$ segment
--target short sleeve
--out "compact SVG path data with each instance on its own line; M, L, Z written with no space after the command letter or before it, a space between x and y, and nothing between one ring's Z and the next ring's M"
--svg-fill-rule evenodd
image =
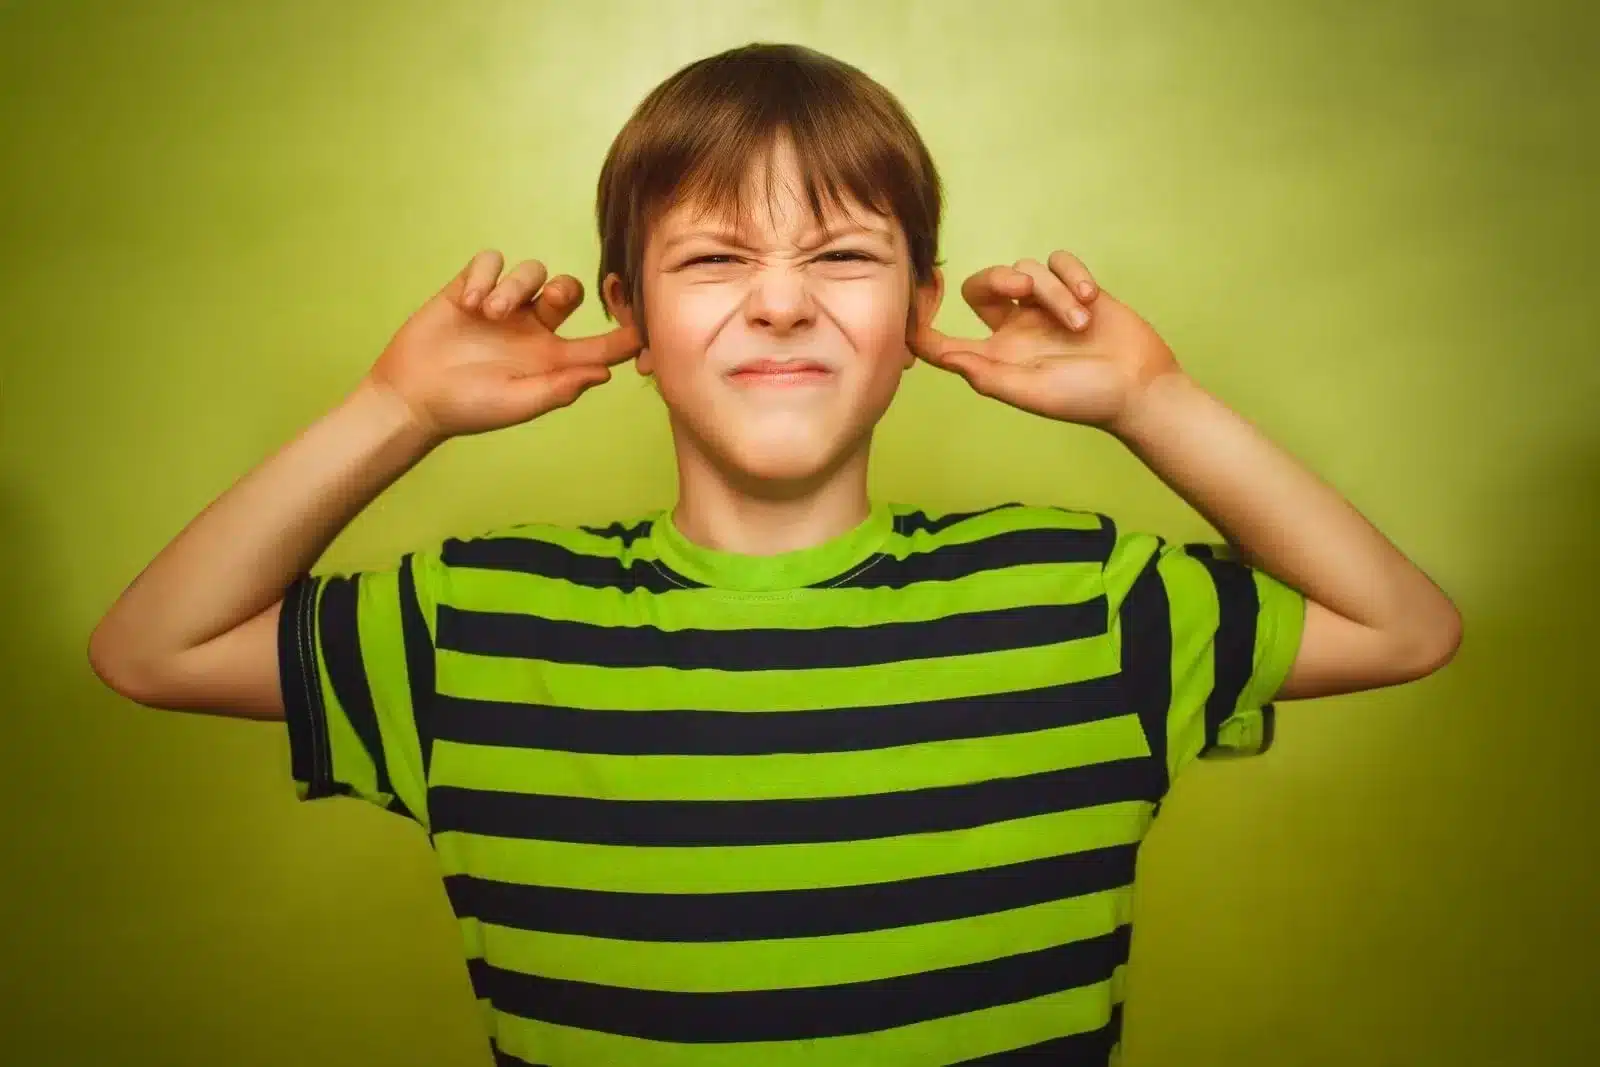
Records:
M1305 599L1297 590L1240 560L1226 545L1176 544L1148 534L1116 535L1106 568L1107 594L1113 603L1120 640L1124 688L1145 726L1153 756L1159 761L1168 782L1195 758L1260 754L1272 743L1275 711L1272 701L1286 679L1298 652L1305 618Z
M434 689L433 597L428 594L437 554L412 553L393 569L321 576L303 576L292 584L283 601L278 632L280 682L289 738L291 772L301 800L350 795L427 824L426 801L429 732L423 727Z

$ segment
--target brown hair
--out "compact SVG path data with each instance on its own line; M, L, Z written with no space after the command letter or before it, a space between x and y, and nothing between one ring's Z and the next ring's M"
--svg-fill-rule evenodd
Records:
M898 221L907 236L914 284L928 284L935 268L943 194L934 162L908 114L889 91L854 66L802 46L756 43L691 62L658 86L642 101L612 143L599 176L596 211L601 244L600 287L611 272L619 275L643 337L642 263L648 228L666 206L685 201L700 203L742 222L745 217L744 188L751 166L767 156L781 136L790 138L801 169L806 196L820 226L825 206L842 207L847 198Z

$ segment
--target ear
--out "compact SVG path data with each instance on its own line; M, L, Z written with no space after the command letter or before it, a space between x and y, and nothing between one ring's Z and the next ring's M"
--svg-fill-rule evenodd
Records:
M613 271L604 279L602 296L606 309L621 326L629 328L638 328L643 341L644 333L641 320L637 319L630 303L627 290L619 275ZM647 342L633 361L638 373L648 376L653 372L653 363Z
M941 305L944 287L943 271L934 267L930 282L914 286L911 312L908 325L908 335L931 324ZM908 344L905 366L909 369L917 362L916 356L912 353Z

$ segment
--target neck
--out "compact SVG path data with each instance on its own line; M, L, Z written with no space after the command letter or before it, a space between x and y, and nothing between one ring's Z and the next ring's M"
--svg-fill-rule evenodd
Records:
M809 548L843 535L865 522L870 512L867 478L868 447L866 443L809 478L789 480L759 479L720 467L695 448L678 448L679 496L672 521L685 538L708 549L745 555L768 556Z

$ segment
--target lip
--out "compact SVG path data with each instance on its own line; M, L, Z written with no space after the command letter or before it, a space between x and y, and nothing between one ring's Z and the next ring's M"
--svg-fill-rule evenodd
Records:
M744 384L783 385L797 385L817 383L832 377L832 371L823 364L809 360L756 360L738 366L728 375L731 381Z

